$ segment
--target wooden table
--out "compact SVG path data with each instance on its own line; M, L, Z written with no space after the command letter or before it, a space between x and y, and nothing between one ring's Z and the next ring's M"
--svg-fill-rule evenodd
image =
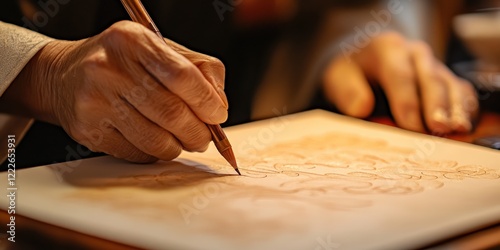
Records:
M36 221L16 214L16 243L12 243L8 242L5 227L0 233L0 249L87 249L135 249L128 246L86 235L70 230ZM494 246L500 246L500 217L498 222L480 230L455 237L455 238L433 243L430 247L437 247L437 249L481 249L490 248ZM449 135L448 138L455 140L471 143L477 138L495 135L500 135L500 114L490 113L483 113L479 121L478 125L473 133L465 135ZM0 209L0 223L5 226L9 220L9 215L4 211ZM378 118L371 121L388 125L394 126L394 124L389 118Z

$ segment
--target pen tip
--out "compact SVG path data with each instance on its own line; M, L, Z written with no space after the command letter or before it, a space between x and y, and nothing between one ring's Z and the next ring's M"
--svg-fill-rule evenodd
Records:
M222 155L230 164L236 171L239 175L241 175L238 169L237 163L232 149L230 148L229 148L221 153Z

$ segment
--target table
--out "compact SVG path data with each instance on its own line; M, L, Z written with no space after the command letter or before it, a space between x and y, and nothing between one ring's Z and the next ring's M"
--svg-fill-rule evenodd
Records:
M0 232L0 248L13 249L39 248L58 249L128 249L135 249L128 246L79 233L74 231L37 221L18 215L16 215L16 243L10 243L7 239L5 232ZM500 246L500 217L498 222L480 230L455 237L455 238L433 243L430 247L436 249L482 249L489 248L493 246ZM486 112L481 115L476 128L473 133L465 135L450 135L445 137L455 140L470 143L476 139L485 136L500 135L500 114ZM394 122L387 117L370 119L375 122L391 126L395 126ZM0 223L4 225L8 223L10 215L8 215L6 211L0 210Z

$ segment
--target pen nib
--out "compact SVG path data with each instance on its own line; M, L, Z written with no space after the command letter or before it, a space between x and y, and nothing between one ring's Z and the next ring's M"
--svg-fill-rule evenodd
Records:
M221 152L221 155L226 159L239 175L241 175L241 174L238 168L234 154L232 149L230 147L225 150Z

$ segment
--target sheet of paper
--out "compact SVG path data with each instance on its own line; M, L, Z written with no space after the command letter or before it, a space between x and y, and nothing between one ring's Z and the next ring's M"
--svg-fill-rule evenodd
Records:
M229 128L225 130L233 145L243 176L238 176L213 147L205 153L183 153L178 160L147 165L137 165L107 157L72 162L17 171L16 176L18 214L88 234L138 247L159 249L407 249L424 245L500 221L500 153L486 148L405 131L341 116L322 111L312 111ZM2 210L9 206L6 195L0 197ZM0 179L7 180L7 173L1 173Z

